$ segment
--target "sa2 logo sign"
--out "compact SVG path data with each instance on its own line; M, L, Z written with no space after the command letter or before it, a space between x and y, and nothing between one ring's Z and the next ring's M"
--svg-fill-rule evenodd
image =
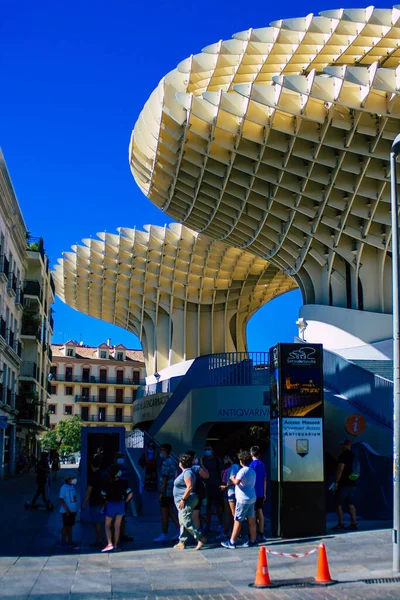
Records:
M287 364L298 365L312 365L316 364L316 349L309 347L300 347L300 348L292 351L288 354L287 359Z

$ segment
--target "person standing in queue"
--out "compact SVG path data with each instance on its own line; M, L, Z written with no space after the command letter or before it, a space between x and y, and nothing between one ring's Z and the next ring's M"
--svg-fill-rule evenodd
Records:
M257 545L257 537L254 506L256 499L255 485L256 481L256 473L250 466L252 459L249 451L241 451L238 455L241 468L235 477L233 474L230 481L235 485L236 504L233 531L229 540L221 542L222 546L228 549L235 549L237 540L241 531L242 523L247 520L249 531L249 541L245 542L241 547L253 547Z
M353 471L353 464L355 457L351 448L352 446L350 439L345 439L340 442L342 452L338 458L338 464L334 489L336 497L338 524L332 528L333 530L358 529L356 518L356 509L354 504L354 500L356 488L356 481L351 478ZM343 505L347 504L349 510L351 521L350 525L346 527L344 522Z
M129 476L124 453L120 452L117 452L114 458L115 464L119 465L121 472L120 480L125 482L127 487L129 487ZM120 542L130 542L134 541L133 536L126 535L126 512L121 521L120 534ZM130 504L128 501L126 504L126 509L129 509Z
M120 479L122 472L119 464L113 464L108 471L108 480L105 485L102 494L105 504L105 529L107 541L107 545L100 552L105 552L120 551L119 545L120 528L122 519L125 514L126 504L132 499L132 492L126 481ZM114 531L111 529L114 521Z
M95 455L92 459L88 476L88 484L85 496L81 508L82 512L89 501L90 511L90 520L94 527L96 535L96 541L89 546L93 547L104 547L103 534L103 530L104 516L102 511L104 502L101 492L103 487L103 478L100 469L101 463L99 455Z
M229 453L224 456L224 465L227 471L226 476L226 483L221 486L221 489L224 495L224 531L217 539L225 540L229 538L230 533L232 529L236 503L235 494L235 486L230 477L236 476L240 469L241 468L234 453Z
M206 499L206 481L209 477L209 473L203 464L202 459L198 459L195 452L193 450L189 450L185 453L192 457L192 465L191 469L196 477L195 486L194 491L198 499L197 504L193 508L193 522L197 530L201 528L201 509L203 501Z
M209 477L206 484L207 498L206 523L205 533L211 533L211 523L213 512L213 507L215 507L218 520L221 529L223 526L223 499L220 487L222 483L221 475L224 469L224 466L220 458L213 455L213 450L211 446L206 446L204 450L203 464L209 473Z
M161 519L162 533L152 541L155 543L165 543L169 541L168 533L169 519L171 519L177 529L177 533L171 538L173 542L179 539L179 521L174 506L173 490L175 477L177 470L177 464L171 456L172 447L169 443L160 445L160 457L162 460L160 475L161 479L160 484L159 498L161 514Z
M255 513L258 532L258 542L265 543L267 540L265 536L265 523L263 511L263 507L266 500L267 479L266 474L265 464L260 458L260 448L257 446L251 446L250 452L253 460L249 466L254 469L256 476L256 481L255 488L256 494Z
M75 486L77 482L76 478L72 476L67 476L65 479L65 483L61 488L59 493L60 511L63 520L62 535L62 545L76 546L77 544L73 539L73 529L75 522L77 511L77 502Z
M183 454L179 456L179 466L182 472L174 479L173 495L175 504L178 510L180 529L179 543L173 548L181 550L184 550L190 535L194 538L197 543L195 550L201 550L207 540L195 526L193 522L193 507L197 505L198 499L194 491L195 481L196 477L191 469L193 460L189 454Z

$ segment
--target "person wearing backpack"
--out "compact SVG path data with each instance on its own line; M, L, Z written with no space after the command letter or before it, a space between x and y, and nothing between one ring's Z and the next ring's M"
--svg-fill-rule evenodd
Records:
M350 440L346 438L340 442L342 452L339 456L334 489L336 496L338 523L332 530L339 530L350 529L355 530L359 528L356 521L356 509L354 505L354 500L356 488L356 481L359 475L359 471L354 453L351 449L352 445ZM343 505L347 503L351 519L350 525L346 527L344 522ZM358 473L354 472L358 470Z
M198 500L197 504L193 508L193 521L197 529L201 529L201 509L206 498L206 484L205 480L209 478L209 473L204 466L202 459L198 459L195 452L193 450L189 450L185 453L192 457L192 465L191 469L196 477L195 487L194 490Z

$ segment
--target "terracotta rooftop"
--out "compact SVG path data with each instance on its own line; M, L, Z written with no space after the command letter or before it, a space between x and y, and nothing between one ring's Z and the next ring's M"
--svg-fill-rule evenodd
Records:
M81 346L77 343L75 353L75 359L99 360L97 354L98 347L85 346ZM143 350L130 349L126 349L126 362L144 362ZM65 358L64 350L65 344L52 344L51 347L53 355L53 359L58 358ZM110 359L108 360L113 360L114 358L112 354L110 354ZM110 351L112 351L115 349L111 346ZM71 359L73 357L67 357Z

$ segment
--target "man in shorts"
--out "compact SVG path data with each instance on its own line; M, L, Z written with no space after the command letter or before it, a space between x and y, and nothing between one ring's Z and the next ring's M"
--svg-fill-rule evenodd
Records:
M178 467L176 461L171 457L172 447L169 443L160 445L160 457L163 461L161 466L160 477L161 475L159 497L161 516L162 533L152 541L155 543L165 543L169 541L168 533L169 519L171 518L177 530L176 534L172 537L172 541L177 541L179 538L179 524L177 515L175 509L173 495L173 489L175 477Z
M350 439L345 439L340 442L342 452L338 459L338 463L336 476L335 487L338 520L338 524L332 530L358 529L356 518L356 510L354 504L354 500L356 488L356 481L351 479L353 468L354 453L351 449L352 445ZM347 528L344 523L343 505L347 503L351 519L350 525Z
M249 541L244 543L242 547L253 547L257 545L256 536L255 506L256 498L255 486L256 482L256 473L250 466L252 459L250 452L246 451L241 451L238 455L241 468L235 477L233 474L230 479L235 486L235 491L236 503L233 529L230 540L221 542L222 546L228 549L236 549L236 541L239 536L242 527L242 523L247 520L249 531Z
M265 524L263 511L263 507L266 500L266 490L267 482L266 471L264 462L260 458L260 449L258 446L254 446L249 449L253 460L250 465L256 473L256 481L255 488L256 494L255 513L258 532L258 542L263 543L267 542L264 532Z

